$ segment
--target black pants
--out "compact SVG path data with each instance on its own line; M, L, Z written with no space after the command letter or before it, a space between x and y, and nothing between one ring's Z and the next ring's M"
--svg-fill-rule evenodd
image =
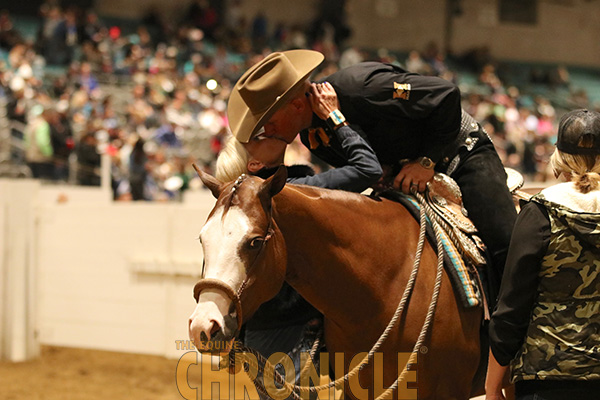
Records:
M490 299L493 304L496 297L502 275L513 228L517 215L511 195L506 184L507 175L493 144L480 127L479 131L471 134L472 138L477 138L477 144L469 151L464 147L459 150L460 162L451 176L457 183L461 189L464 205L470 218L478 230L481 238L486 245L492 262L492 268L488 268L487 273L488 286ZM440 168L446 168L442 164Z
M45 179L50 180L54 179L54 166L52 162L31 162L27 164L31 170L33 178L40 179Z
M322 325L322 320L319 318L315 318L303 324L279 328L260 330L246 329L245 334L244 343L249 347L259 351L263 356L268 357L277 352L281 352L287 354L293 361L296 374L296 383L300 385L300 373L304 366L301 362L303 352L309 353L317 337L319 330ZM319 357L318 352L315 358L315 368L320 372ZM317 399L317 395L311 392L307 399L313 400ZM276 370L284 375L286 374L279 364ZM269 399L259 392L259 399L264 400ZM256 379L263 380L263 375L259 374ZM291 399L291 396L286 399Z
M600 380L541 380L519 381L515 383L516 400L596 400L600 398Z
M130 187L132 198L135 201L140 200L144 200L146 199L144 193L145 181L145 177L142 178L144 179L130 179Z

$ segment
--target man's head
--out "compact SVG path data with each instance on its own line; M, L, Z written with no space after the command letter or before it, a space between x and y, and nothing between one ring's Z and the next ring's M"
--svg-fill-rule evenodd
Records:
M266 124L281 115L286 122L294 111L306 89L306 80L312 72L324 59L323 55L319 52L307 50L292 50L290 51L272 53L250 68L237 82L231 94L228 105L228 115L230 127L233 134L240 142L247 143L264 125L266 135L270 136L278 136L278 131L273 135L268 132L269 128ZM290 133L292 126L286 127L285 140L289 143L293 138L288 141L288 137L299 132Z

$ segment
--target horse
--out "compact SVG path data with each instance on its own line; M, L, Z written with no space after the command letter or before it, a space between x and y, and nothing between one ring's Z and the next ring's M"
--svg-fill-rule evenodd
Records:
M344 366L347 371L354 355L370 350L394 314L410 275L418 242L419 224L403 206L390 200L353 193L292 184L286 185L286 170L281 168L267 180L249 176L227 184L197 169L201 179L217 200L200 234L204 255L203 280L211 284L198 287L197 305L188 322L190 337L196 344L217 339L232 340L239 328L262 304L276 295L285 280L324 315L324 339L329 352L344 354ZM458 302L448 277L444 271L437 306L425 343L426 351L417 352L416 385L419 399L466 399L483 389L473 385L480 358L480 331L483 315L482 307L465 308ZM383 354L383 385L390 386L398 376L398 354L411 352L426 318L436 276L437 256L433 248L425 242L414 288L398 325L392 330L380 349ZM369 398L374 398L374 367L370 363L359 373L360 386L369 390ZM352 396L346 385L345 396Z

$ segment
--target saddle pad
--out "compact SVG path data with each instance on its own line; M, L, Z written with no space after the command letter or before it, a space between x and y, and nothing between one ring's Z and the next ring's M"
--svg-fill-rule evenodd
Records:
M465 308L476 307L482 304L481 292L476 280L464 262L460 254L446 233L442 231L442 239L444 250L444 266L456 294ZM413 196L406 195L398 191L387 191L379 194L380 196L399 203L405 207L418 222L420 221L420 206ZM426 237L433 248L437 250L437 244L436 237L429 219L427 219L428 223L426 229Z

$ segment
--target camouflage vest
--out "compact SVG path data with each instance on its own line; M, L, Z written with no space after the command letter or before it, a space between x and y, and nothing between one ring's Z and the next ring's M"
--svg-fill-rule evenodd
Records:
M600 214L577 212L559 204L550 202L542 194L535 196L532 200L546 207L550 221L551 233L548 250L542 262L539 274L540 280L537 299L534 305L529 326L524 344L511 365L513 381L556 379L600 379Z

